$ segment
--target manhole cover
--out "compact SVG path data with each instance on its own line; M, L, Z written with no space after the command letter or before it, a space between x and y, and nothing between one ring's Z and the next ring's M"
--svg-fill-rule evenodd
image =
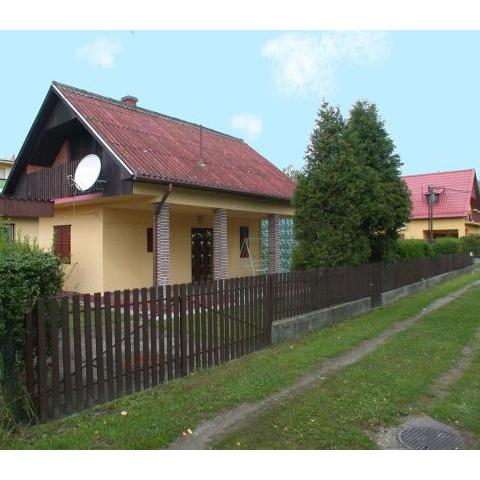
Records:
M458 449L463 447L463 439L457 434L435 428L423 426L407 426L399 431L398 438L402 445L409 449L418 450L445 450Z

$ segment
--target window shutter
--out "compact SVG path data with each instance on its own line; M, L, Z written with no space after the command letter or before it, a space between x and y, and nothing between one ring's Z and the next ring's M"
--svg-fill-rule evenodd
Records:
M71 251L71 225L61 225L59 226L54 226L54 233L55 239L54 250L56 255L61 258L63 263L70 263Z

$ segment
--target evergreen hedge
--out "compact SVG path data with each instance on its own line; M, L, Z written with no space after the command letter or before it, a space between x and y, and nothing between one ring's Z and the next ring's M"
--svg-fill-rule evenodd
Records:
M473 252L474 257L480 257L480 235L466 235L468 236L461 237L460 241L464 252L467 253Z
M397 255L399 259L407 260L411 260L419 258L429 257L433 257L433 249L431 244L427 241L419 239L400 239L397 243Z
M410 260L418 258L433 257L448 254L453 254L472 251L465 248L465 241L461 238L440 238L431 243L426 240L416 239L402 239L397 241L397 259ZM480 238L479 236L477 246L480 247ZM467 241L474 243L476 239L468 240Z
M446 237L444 238L439 238L433 242L433 255L438 256L448 254L454 254L462 252L462 245L459 238L452 238Z

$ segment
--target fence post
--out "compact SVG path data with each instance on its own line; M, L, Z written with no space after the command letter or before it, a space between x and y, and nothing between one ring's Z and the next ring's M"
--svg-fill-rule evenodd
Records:
M371 263L370 266L370 285L371 307L373 308L379 306L381 303L381 294L382 290L381 279L381 271L382 265L378 263Z
M33 351L33 328L32 309L27 313L26 322L26 329L25 352L25 365L26 381L26 385L28 396L32 411L37 414L34 404L34 374Z
M188 370L188 363L187 340L187 329L186 306L186 285L181 283L180 288L180 325L181 347L181 364L182 374L187 376Z
M5 402L15 409L15 423L19 423L19 401L17 393L16 353L13 332L13 327L11 319L7 317L4 319L5 323L5 342L0 353L1 355L1 362L4 372L6 395Z
M39 299L37 303L37 334L38 356L38 386L39 408L39 413L40 421L46 421L48 414L48 401L47 397L48 393L47 386L47 352L45 314L45 304L43 299Z
M264 335L265 341L265 345L269 345L271 342L271 334L273 319L273 310L274 300L273 298L274 294L273 283L275 274L271 274L267 276L266 303L267 308L266 309L265 330Z

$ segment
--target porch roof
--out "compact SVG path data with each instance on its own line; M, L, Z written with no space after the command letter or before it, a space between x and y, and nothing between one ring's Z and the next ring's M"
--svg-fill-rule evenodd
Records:
M49 217L53 217L54 209L54 203L50 201L27 200L19 198L0 196L0 217L21 217L28 218Z

